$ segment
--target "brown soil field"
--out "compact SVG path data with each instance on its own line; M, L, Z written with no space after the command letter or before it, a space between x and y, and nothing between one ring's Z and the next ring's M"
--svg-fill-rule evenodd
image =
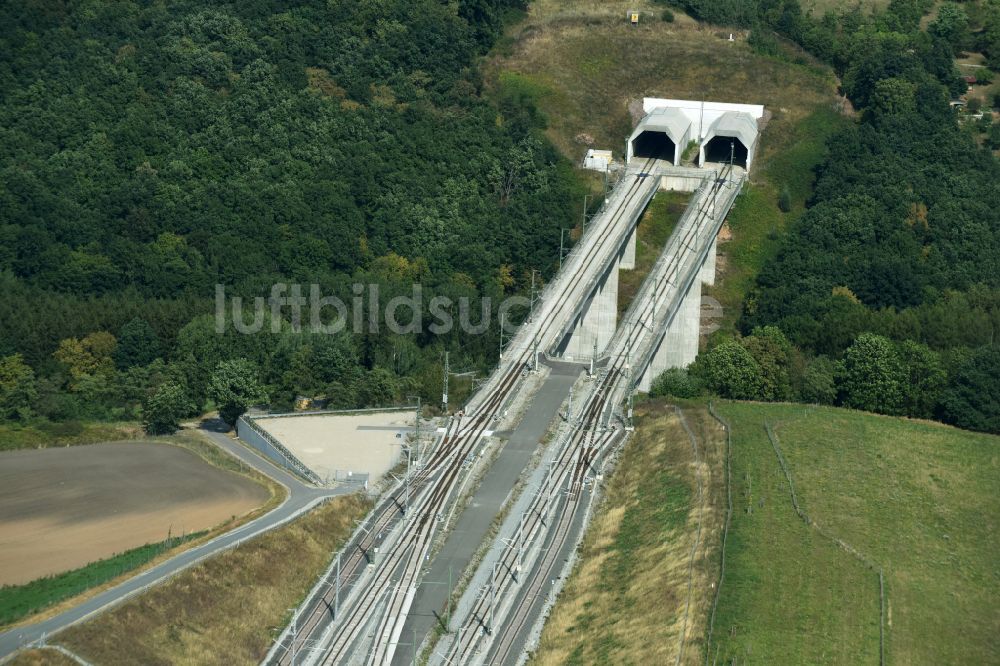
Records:
M22 584L46 575L69 570L138 546L164 540L170 534L177 535L208 529L234 516L245 514L269 500L268 490L250 479L214 467L192 452L174 445L146 442L124 442L68 448L14 451L0 454L0 584Z

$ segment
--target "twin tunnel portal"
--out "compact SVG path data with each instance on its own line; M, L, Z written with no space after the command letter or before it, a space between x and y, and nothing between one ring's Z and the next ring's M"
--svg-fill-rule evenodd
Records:
M633 157L638 158L649 158L661 160L673 161L677 150L677 146L667 133L660 131L648 130L642 132L633 142ZM749 151L738 137L717 136L709 140L705 145L705 162L729 163L746 169Z

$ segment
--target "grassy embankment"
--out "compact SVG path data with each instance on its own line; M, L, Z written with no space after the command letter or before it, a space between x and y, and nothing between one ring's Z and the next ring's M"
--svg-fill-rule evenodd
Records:
M0 424L0 452L21 449L37 449L79 445L141 438L143 435L142 426L134 422L111 423L70 421L49 423L36 425Z
M0 587L0 627L27 619L37 620L57 613L125 580L143 570L147 569L180 552L233 529L269 511L280 503L287 496L284 488L207 441L197 432L181 431L172 436L149 438L145 441L171 444L190 450L213 466L247 477L268 489L270 497L266 503L244 516L234 516L210 530L172 537L161 542L143 545L73 570L35 580L25 584ZM96 443L100 439L93 439L109 433L134 433L128 424L111 425L87 424L72 445ZM42 432L41 446L29 446L20 448L46 448L63 444L55 444L51 435Z
M995 592L1000 584L995 559L1000 504L994 492L1000 483L1000 437L969 433L941 425L837 409L792 405L725 402L716 407L732 427L732 517L727 539L725 571L708 651L709 663L830 664L879 663L880 623L884 620L886 664L992 663L1000 650ZM585 537L579 562L545 629L535 663L653 663L674 663L679 645L678 615L686 590L686 564L698 514L692 493L690 448L672 413L657 400L643 406L635 435L609 485L607 498ZM718 431L704 425L702 407L684 408L707 454L708 508L704 513L703 548L696 559L692 613L694 623L682 662L704 664L706 627L719 570L719 531L726 499L719 494L725 474ZM785 459L798 503L809 524L796 513L776 448ZM884 572L885 612L880 601L879 568ZM771 425L777 446L768 439L765 422ZM835 542L835 538L858 552L859 557Z
M722 459L725 450L721 429L702 408L686 410L685 417L698 443L696 452L678 417L658 401L637 408L639 429L627 445L608 487L606 497L588 530L581 548L581 557L545 627L533 664L674 663L684 635L684 663L699 664L716 563L725 504Z
M52 639L91 662L110 666L116 664L226 663L235 664L257 664L264 655L274 638L274 629L286 625L290 609L298 604L330 561L331 554L349 537L356 519L360 519L371 507L360 495L340 496L295 521L194 566L165 583L88 622L72 627Z

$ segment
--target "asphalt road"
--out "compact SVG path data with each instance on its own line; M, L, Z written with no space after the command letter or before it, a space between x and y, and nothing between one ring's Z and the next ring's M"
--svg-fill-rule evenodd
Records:
M519 479L581 371L581 366L565 363L553 368L551 373L533 398L522 420L513 431L498 457L488 470L419 584L400 638L401 643L392 661L399 666L411 663L414 635L418 645L442 618L448 596L449 572L453 582L458 580L485 538L496 515Z
M0 634L0 660L4 660L20 648L45 636L50 636L72 625L92 617L161 582L202 560L245 540L266 532L298 516L328 497L353 492L356 488L347 486L331 490L311 487L286 471L278 468L224 434L227 429L219 420L203 424L203 430L216 445L286 487L289 494L283 503L268 513L234 530L181 553L71 608L45 620L14 628Z

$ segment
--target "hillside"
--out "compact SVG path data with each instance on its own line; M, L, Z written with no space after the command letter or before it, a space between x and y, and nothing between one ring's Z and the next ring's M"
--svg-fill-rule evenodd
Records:
M711 663L832 664L879 663L880 631L879 567L884 572L886 664L991 663L998 651L995 555L1000 506L994 493L1000 482L1000 437L968 433L941 425L830 408L772 404L724 402L715 407L732 428L731 492L733 511L726 542L725 569L708 650ZM640 408L637 428L609 485L606 501L584 541L581 558L546 628L535 663L592 663L598 654L618 663L635 656L639 640L662 646L664 659L676 660L681 601L687 599L689 551L702 515L704 544L696 552L692 620L699 629L687 642L683 663L704 664L707 623L719 570L718 553L726 499L713 492L723 492L725 473L721 432L707 423L703 406L691 405L682 410L698 435L708 465L703 475L712 509L698 514L688 440L669 407L654 401ZM660 530L628 537L629 515L654 518L664 511L688 516L661 521ZM810 525L793 509L791 489L764 426L770 425L794 486L795 496ZM686 480L688 491L663 494L652 490ZM839 539L875 564L874 569L830 539ZM595 622L593 615L609 608L618 610L607 623ZM669 460L653 464L658 450L670 451ZM655 604L657 611L630 612L646 603ZM613 565L621 559L635 558L626 570ZM664 556L638 556L648 548ZM710 559L712 575L703 573Z

